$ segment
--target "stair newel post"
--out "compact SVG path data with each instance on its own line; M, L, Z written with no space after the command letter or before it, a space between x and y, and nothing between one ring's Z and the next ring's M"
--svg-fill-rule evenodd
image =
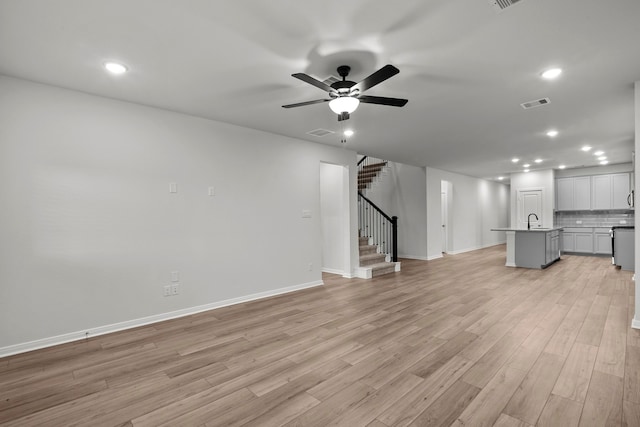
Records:
M397 238L398 216L392 216L392 222L391 220L392 226L392 261L396 263L398 259Z

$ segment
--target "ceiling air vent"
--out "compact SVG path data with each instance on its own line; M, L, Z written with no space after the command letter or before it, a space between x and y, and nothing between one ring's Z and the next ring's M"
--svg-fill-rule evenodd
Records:
M306 133L317 137L321 137L325 136L329 134L333 134L334 132L329 130L323 129L315 129L317 130L313 130Z
M499 12L517 3L522 0L488 0L491 5Z
M536 100L527 102L520 104L524 109L529 109L549 104L551 99L547 98L543 98Z

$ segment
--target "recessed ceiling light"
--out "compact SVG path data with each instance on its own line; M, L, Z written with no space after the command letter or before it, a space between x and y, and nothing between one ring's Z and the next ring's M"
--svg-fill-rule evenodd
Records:
M536 163L540 163L544 160L540 159L535 159L534 162Z
M609 163L609 161L605 160L601 161L600 162L601 165L605 165Z
M503 176L499 176L497 179L501 181L502 180L504 180L504 177Z
M546 70L540 75L545 79L554 79L560 76L562 72L562 69L558 68L552 68L547 70Z
M590 146L583 146L581 149L582 151L587 152L591 150L593 148Z
M561 169L565 169L566 167L566 165L562 164L557 168Z
M528 169L524 169L523 172L526 173L530 172L530 170Z
M127 67L121 64L113 62L108 62L104 64L105 69L114 74L122 74L126 72L127 71Z
M595 156L602 156L604 153L604 151L599 150L597 151L596 151L592 154Z
M514 163L516 163L520 161L520 159L518 158L513 158L512 161Z
M600 156L602 157L598 157L598 160L602 161L607 160L607 157L605 156Z
M523 167L526 168L530 167L530 164L524 164Z
M546 134L548 137L553 138L557 136L558 135L558 131L556 130L549 130Z
M344 135L348 137L353 136L354 132L353 130L345 130L344 133Z

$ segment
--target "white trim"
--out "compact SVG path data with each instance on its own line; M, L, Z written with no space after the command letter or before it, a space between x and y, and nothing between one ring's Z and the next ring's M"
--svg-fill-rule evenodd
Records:
M321 271L325 273L341 275L344 275L344 271L342 270L333 269L329 268L322 268Z
M403 254L399 254L398 257L399 258L403 258L417 260L428 261L429 259L429 258L425 256L407 255Z
M355 275L357 278L366 279L371 279L372 277L372 268L361 267L357 267L355 271Z
M501 242L499 243L492 243L475 247L465 249L456 251L452 251L448 252L448 254L455 255L473 251L487 248L504 244L506 242Z
M639 320L634 317L634 319L632 321L631 327L635 329L640 329L640 320Z
M306 289L324 285L323 280L319 280L302 284L225 300L179 310L113 324L65 334L0 348L0 358L26 352L62 344L87 338L120 331L168 320L182 317L227 306L248 302Z
M441 255L443 254L441 253L437 255L428 256L427 259L427 261L429 261L442 258L445 256Z

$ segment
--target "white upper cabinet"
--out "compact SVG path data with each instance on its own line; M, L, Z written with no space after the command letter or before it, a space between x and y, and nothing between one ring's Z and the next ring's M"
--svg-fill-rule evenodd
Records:
M557 181L557 190L556 194L557 198L556 209L560 211L569 210L574 210L574 178L558 178Z
M620 173L618 174L609 174L579 177L557 178L557 197L556 210L560 211L581 210L598 210L621 209L629 209L630 207L627 201L630 190L630 173Z
M592 209L601 210L607 209L611 209L611 175L601 175L597 176L592 176L592 189L593 193L592 202Z
M612 175L612 192L611 190L612 198L612 209L629 209L630 205L628 199L630 195L630 174L626 173Z
M556 202L556 210L562 211L571 210L587 210L591 209L591 177L587 176L588 177L577 177L561 178L557 179L557 190L556 194L557 198Z
M630 177L628 173L621 173L619 174L613 174L594 176L592 178L592 188L593 192L592 205L592 209L596 210L617 209L628 209L629 205L627 199L629 195L630 185Z
M575 210L587 210L591 209L591 177L588 176L584 177L578 177L574 178L574 202Z

